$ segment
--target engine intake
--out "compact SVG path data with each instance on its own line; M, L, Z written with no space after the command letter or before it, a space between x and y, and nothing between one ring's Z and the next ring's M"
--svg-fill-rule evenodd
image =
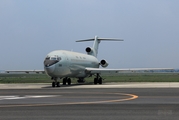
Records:
M100 64L102 67L107 67L108 65L107 61L106 60L102 60L101 59Z
M89 53L93 50L89 47L87 47L86 50L87 53Z
M87 54L90 55L94 55L94 52L93 48L87 47L86 50Z

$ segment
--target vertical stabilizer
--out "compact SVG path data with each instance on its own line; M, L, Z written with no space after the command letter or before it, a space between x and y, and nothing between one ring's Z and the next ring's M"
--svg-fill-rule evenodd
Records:
M98 52L98 48L100 41L98 38L98 36L95 36L93 46L94 52L94 56L97 57Z
M101 41L123 41L123 39L119 39L109 38L98 38L98 36L94 36L96 37L92 39L81 40L75 41L78 42L92 41L94 41L93 46L92 48L88 47L86 48L86 52L90 55L92 55L96 57L97 57L99 44Z

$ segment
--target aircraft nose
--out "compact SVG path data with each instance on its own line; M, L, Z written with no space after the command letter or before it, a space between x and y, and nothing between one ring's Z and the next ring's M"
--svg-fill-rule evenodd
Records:
M44 62L44 66L47 67L48 67L58 62L57 60L45 60Z
M46 59L44 62L44 68L47 74L49 75L53 73L55 68L55 65L53 65L59 61L55 60L52 60Z
M54 72L55 68L55 66L51 66L49 67L43 67L45 68L45 72L49 75L50 75Z

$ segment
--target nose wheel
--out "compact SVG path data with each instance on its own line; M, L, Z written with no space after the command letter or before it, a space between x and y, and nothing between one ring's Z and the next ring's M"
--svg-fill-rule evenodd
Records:
M55 81L52 82L52 87L60 87L60 82L57 81L58 78L57 77L53 77L50 79Z

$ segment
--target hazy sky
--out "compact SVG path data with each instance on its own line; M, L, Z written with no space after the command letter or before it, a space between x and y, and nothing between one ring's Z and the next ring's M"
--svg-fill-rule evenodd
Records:
M123 42L101 42L99 48L98 56L99 60L106 59L109 63L109 68L141 68L152 67L179 68L179 0L0 0L0 56L1 54L0 63L0 70L16 70L43 69L43 61L46 55L50 52L57 49L70 50L85 53L85 48L88 46L92 46L93 42L76 43L75 40L93 38L96 34L100 37L119 38L125 39Z

